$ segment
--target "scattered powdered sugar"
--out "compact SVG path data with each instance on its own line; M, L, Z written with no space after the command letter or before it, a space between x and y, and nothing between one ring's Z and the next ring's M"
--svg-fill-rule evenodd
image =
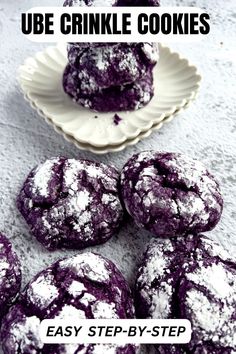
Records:
M178 174L178 178L183 181L184 181L187 188L190 188L195 185L198 184L202 176L202 175L206 173L206 170L204 166L201 162L194 160L189 157L185 155L179 154L177 154L176 158L169 159L169 160L165 162L165 166L169 168L174 170Z
M199 342L210 340L214 336L214 341L218 341L222 344L226 346L232 346L234 329L233 331L233 325L230 319L233 313L234 309L229 307L225 307L222 309L220 304L208 300L208 299L205 295L196 289L192 289L187 292L186 302L193 316L193 325L201 331Z
M173 286L166 281L162 281L163 277L169 272L170 263L170 259L164 255L167 250L172 251L173 247L169 239L160 241L152 240L146 254L147 259L144 265L142 266L140 275L137 280L138 284L141 288L140 292L141 296L149 306L149 310L148 315L152 318L167 318L170 312L170 303L173 291L172 287ZM158 279L158 288L153 286L153 282Z
M154 177L156 176L156 168L153 167L155 166L150 166L143 168L143 169L140 174L140 178L143 177L147 176Z
M89 293L84 293L83 297L80 300L80 302L86 306L89 306L90 303L96 301L96 297L93 295Z
M221 317L219 305L216 303L212 304L204 294L196 289L192 289L187 292L186 297L186 302L189 307L190 311L194 313L195 318L196 316L194 325L204 329L211 332L216 332L219 326L219 321Z
M92 53L92 58L95 63L96 67L101 71L103 71L107 69L108 64L107 59L104 52L104 48L108 53L107 52L108 56L110 51L110 53L112 52L112 48L108 47L99 47L95 49L97 51ZM85 60L87 60L87 56L86 55Z
M79 344L65 344L63 348L63 354L73 354L77 353L78 345ZM86 349L88 348L82 348L84 349L80 349L79 354L86 354Z
M138 162L142 162L153 158L153 151L143 151L139 153L136 160ZM128 167L127 168L128 170Z
M158 46L158 44L154 43L145 42L147 43L143 43L142 48L142 49L146 56L150 61L152 63L158 62L157 61L159 57Z
M59 158L55 158L53 159L49 159L47 160L36 168L34 177L33 178L33 184L32 191L33 193L43 197L48 197L49 195L49 191L48 187L53 173L53 167L59 162Z
M149 102L151 98L151 96L150 92L146 91L144 91L143 94L143 101L145 102ZM141 102L140 101L138 104L139 106L143 104Z
M78 76L80 80L80 85L81 91L89 94L92 93L97 92L98 88L98 86L94 77L92 77L88 74L87 70L81 70L78 75ZM74 82L73 85L74 86L75 86ZM79 90L78 91L79 93Z
M99 177L103 177L105 176L104 173L100 167L93 165L88 165L90 166L86 166L86 171L90 177L95 178Z
M67 321L68 320L75 321L79 319L86 319L86 316L84 311L76 308L74 306L70 305L64 305L62 309L56 317L54 317L54 319L59 320L63 320Z
M1 259L0 262L0 282L3 281L4 276L5 278L6 273L10 266L6 259L4 260L5 259Z
M210 291L217 297L221 299L225 299L226 298L230 299L230 297L236 294L236 277L230 272L220 263L214 263L207 267L202 267L198 268L195 272L187 274L187 278L192 281L206 287Z
M86 211L79 213L78 218L78 222L74 222L73 227L76 230L80 232L82 227L86 224L90 222L92 217L92 213L89 211ZM92 235L92 229L87 224L87 231L89 231L89 235ZM76 214L71 214L74 216L76 216ZM85 234L84 236L86 236ZM86 240L86 237L85 238Z
M86 4L85 0L73 0L73 6L76 7L92 6L97 7L102 7L106 6L108 7L113 6L114 2L115 1L109 0L92 0L88 1L88 4Z
M70 267L74 269L79 276L84 276L88 278L93 281L102 282L104 282L108 280L110 275L105 265L105 260L101 257L100 256L90 252L85 252L87 253L80 254L68 259L60 261L60 267L63 268Z
M222 260L227 261L227 260L229 261L231 260L232 262L232 255L230 255L228 251L225 249L219 244L206 237L204 239L204 243L208 246L206 246L208 253L212 256L216 257L220 257ZM235 257L234 262L236 262L236 258Z
M78 353L79 354L87 354L89 348L89 353L92 354L105 354L103 353L110 354L116 354L118 346L114 344L97 344L92 346L94 347L91 350L91 345L85 345L82 350L81 348ZM71 345L65 345L65 349L64 354L73 354L77 353L76 350L78 347L78 345L74 346L76 345L69 344Z
M84 165L83 164L80 160L72 159L68 159L65 164L64 166L64 170L63 181L65 186L69 189L69 193L70 193L74 194L78 189L78 172L84 169Z
M154 290L152 295L151 298L151 304L149 312L151 318L168 318L168 317L170 313L170 306L171 298L173 291L172 287L168 284L166 283L162 285L162 289L158 290Z
M111 194L107 194L103 193L102 198L102 203L104 204L108 204L112 202L117 201L117 198L115 196Z
M181 216L187 220L189 220L191 227L199 223L199 222L200 217L202 222L204 221L206 222L209 220L210 214L205 210L205 206L203 201L198 195L193 192L189 192L181 195L181 198L176 198L176 200L175 201L178 207L178 211ZM196 215L198 217L193 217Z
M137 60L134 55L132 51L129 52L124 54L123 58L122 59L119 63L119 68L123 71L127 70L127 68L129 69L129 73L133 76L137 75L138 73L138 64Z
M45 229L46 228L48 230L50 230L52 227L52 225L48 222L47 217L47 215L43 215L42 218L42 223ZM53 209L54 213L56 213L57 216L58 214L58 209L54 208L56 209Z
M187 345L187 351L192 352L196 346L204 347L204 342L213 342L214 348L218 346L223 354L225 347L236 348L236 343L234 342L235 324L236 282L235 271L233 267L231 270L231 263L221 262L219 254L210 258L204 251L208 250L211 256L210 250L216 246L205 235L198 235L199 240L196 243L194 239L195 235L190 235L184 239L180 237L170 240L153 240L150 244L145 256L144 262L139 271L139 277L137 280L137 287L140 301L139 306L142 316L153 318L173 318L183 316L191 321L194 335L189 345ZM168 245L170 245L171 254L169 254ZM184 253L185 243L187 247ZM213 253L218 249L216 248Z
M15 338L15 341L11 343L15 343L15 353L25 353L25 348L30 347L28 346L32 347L32 343L37 348L36 350L32 349L31 350L31 354L36 354L38 353L38 349L42 349L44 345L44 344L41 340L39 335L38 334L39 332L40 320L39 318L35 316L30 316L32 317L26 317L24 318L24 322L19 322L15 324L13 324L10 330L10 331Z
M96 302L96 303L91 306L91 308L93 315L95 319L102 319L102 318L106 319L119 318L118 314L116 312L116 308L114 303L110 303L99 301Z
M31 302L34 303L41 308L44 308L48 306L55 299L56 299L59 294L57 287L53 285L54 279L53 275L48 273L49 274L43 274L39 276L36 280L32 282L28 289L27 294L28 295Z
M103 7L107 6L108 7L112 6L117 2L114 0L93 0L93 6L98 7Z
M117 352L117 345L113 344L98 344L94 346L92 354L100 354L104 353L109 354L116 354Z
M90 193L86 190L82 191L80 191L76 193L76 197L75 208L78 208L79 205L80 210L85 210L89 205L91 200Z
M78 187L77 185L78 181L78 175L81 171L85 171L88 176L92 178L102 177L106 175L104 173L100 166L96 166L96 165L97 164L93 163L88 164L88 162L74 159L68 159L65 165L64 170L64 181L65 185L75 191L77 191Z
M82 292L87 290L83 283L79 282L80 281L73 280L68 289L68 291L73 297L77 297L77 296L81 295Z
M142 273L138 279L138 280L141 284L144 283L148 286L151 286L152 282L157 278L162 276L166 272L166 268L167 270L169 265L169 261L168 259L163 257L163 254L160 249L156 248L155 253L156 254L151 255L151 258L148 258L148 260L142 270Z

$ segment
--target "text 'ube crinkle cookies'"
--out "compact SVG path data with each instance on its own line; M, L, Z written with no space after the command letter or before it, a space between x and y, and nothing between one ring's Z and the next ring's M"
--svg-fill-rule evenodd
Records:
M158 237L169 237L179 235L185 235L191 233L197 233L213 229L218 222L221 216L223 205L223 201L217 181L201 163L179 153L172 153L148 151L144 151L135 155L129 159L123 168L121 175L121 193L126 209L138 225L148 230Z
M19 300L10 310L8 314L4 317L1 332L1 339L3 343L3 348L4 354L34 354L38 353L49 354L136 354L138 348L132 345L114 345L106 344L102 345L64 344L55 344L51 345L42 343L39 336L39 325L41 320L46 319L55 319L77 321L80 319L117 319L134 318L134 308L130 290L123 276L113 263L100 255L88 252L58 261L37 275L26 287Z
M21 270L19 261L17 256L13 250L12 251L12 246L9 240L4 236L0 233L0 320L12 303L18 293L20 289L21 283Z
M115 168L99 163L86 160L67 159L62 157L48 159L43 163L33 169L24 183L17 200L17 205L29 226L34 236L47 248L51 250L62 247L73 248L82 248L93 245L103 243L109 239L119 228L123 217L123 212L118 193L119 174Z
M63 78L63 87L65 92L76 102L87 108L100 112L107 112L136 110L148 104L154 95L153 74L153 69L159 58L159 51L157 43L144 43L70 43L67 50L68 63L64 71ZM89 1L81 0L66 0L64 6L125 6L159 6L159 1L154 0L107 0L103 2L100 0Z
M136 294L137 316L144 318L186 318L190 320L192 325L192 338L189 344L182 345L164 345L156 346L157 353L162 354L231 354L236 353L236 344L235 340L236 326L236 262L222 247L202 234L197 238L189 234L186 239L180 238L153 240L145 253L143 262L139 270L136 285Z

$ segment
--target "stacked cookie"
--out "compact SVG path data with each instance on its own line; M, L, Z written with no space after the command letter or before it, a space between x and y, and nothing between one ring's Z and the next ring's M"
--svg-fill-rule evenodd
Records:
M154 93L153 80L153 69L158 59L158 48L157 44L149 43L72 43L68 45L68 64L64 72L63 79L63 83L64 91L69 95L77 102L85 107L101 112L135 110L140 108L147 104L152 98ZM100 6L95 2L86 4L82 1L70 1L65 1L64 6ZM120 4L118 2L110 1L108 6L126 6L125 1ZM135 2L135 4L128 3L134 6L141 6L141 2ZM152 6L157 6L157 2L149 3L145 4Z

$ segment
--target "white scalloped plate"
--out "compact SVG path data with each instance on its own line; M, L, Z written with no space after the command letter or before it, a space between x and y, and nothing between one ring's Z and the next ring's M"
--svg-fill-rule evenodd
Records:
M125 149L126 147L131 146L137 144L141 140L150 136L152 132L159 130L165 123L171 122L173 118L183 111L183 110L187 108L190 102L188 102L185 106L176 111L171 115L165 118L159 123L155 124L148 130L139 134L136 138L132 139L128 139L121 144L115 145L109 145L102 147L96 147L92 145L88 144L81 143L76 140L71 136L65 133L59 128L55 126L49 118L46 118L40 110L37 110L39 115L45 118L47 123L53 126L54 130L60 134L68 141L73 144L78 148L85 151L89 151L95 154L101 155L103 154L119 152ZM25 99L30 102L32 108L37 109L32 102L31 103L25 95Z
M118 146L126 142L126 140L135 140L141 133L150 131L153 125L157 125L167 117L172 116L175 112L183 107L189 102L194 99L199 88L201 78L197 71L196 67L190 65L186 59L182 59L177 53L172 53L169 48L159 45L160 49L160 58L158 64L154 70L155 93L153 98L147 106L136 111L128 112L117 112L123 120L117 125L114 124L113 119L115 113L98 113L83 107L73 102L71 98L64 93L62 86L62 74L67 62L66 53L66 47L63 43L55 47L49 47L43 52L37 53L35 57L28 58L20 69L20 84L25 96L34 108L61 133L81 144L87 144L97 148L108 148L112 145Z

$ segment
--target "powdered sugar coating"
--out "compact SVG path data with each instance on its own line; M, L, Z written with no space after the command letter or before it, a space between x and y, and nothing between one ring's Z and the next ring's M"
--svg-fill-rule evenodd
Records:
M77 103L87 108L100 112L107 112L128 111L140 109L147 104L152 99L154 92L152 71L158 59L158 47L156 43L71 43L68 47L68 62L63 75L63 87L65 92ZM159 0L106 0L105 2L100 0L66 0L63 6L76 6L74 7L86 6L159 6Z
M73 7L78 7L91 6L98 7L109 6L117 6L117 1L115 0L65 0L64 5L62 6L68 7L66 6Z
M223 201L217 181L215 179L200 162L194 160L182 154L150 151L145 151L133 156L124 166L121 175L121 193L127 210L138 225L152 232L155 236L168 237L206 231L213 229L218 222L221 216L223 205Z
M98 88L102 89L114 86L130 84L138 80L144 76L147 71L152 69L157 62L158 58L158 45L151 43L115 43L111 45L106 45L102 43L87 45L77 43L68 45L68 56L69 64L78 71L78 76L82 83L88 83L82 87L84 92L91 93Z
M149 6L153 6L155 7L160 6L160 1L158 0L118 0L118 5L116 6L139 6L144 7Z
M33 234L46 248L51 249L64 247L73 248L82 248L91 245L103 243L109 239L118 229L122 220L123 213L118 194L118 180L119 176L115 168L94 162L85 160L68 159L59 157L50 159L33 169L27 178L21 190L17 200L17 205L20 211L29 225ZM44 174L45 179L41 178Z
M221 246L204 235L199 235L197 238L189 234L186 238L179 237L170 239L152 240L144 257L143 263L139 270L136 284L137 294L136 302L138 315L145 318L188 318L192 324L192 339L188 345L169 346L169 345L157 347L157 353L210 354L233 354L236 350L235 334L236 324L235 308L236 304L236 265L235 260L220 258L224 251ZM221 249L220 254L216 252Z
M111 354L135 354L137 349L134 345L118 346L114 345L45 345L40 341L38 330L40 321L44 319L57 319L74 320L90 318L134 318L134 310L130 290L122 275L113 263L107 259L97 254L88 252L66 259L60 260L40 273L27 285L18 302L10 310L4 319L1 331L1 338L3 342L3 348L4 354L26 353L65 354L63 353L78 354L94 354L98 353ZM43 286L44 292L40 289L39 284L47 284L47 288Z
M10 242L4 235L0 234L0 320L3 315L7 312L8 308L14 300L20 289L21 283L21 273L20 264L17 256L13 250L12 251L12 246Z
M93 109L94 111L105 112L136 110L146 105L151 99L154 93L152 71L148 70L143 77L133 83L119 86L112 86L108 88L102 89L96 86L89 75L81 80L79 77L79 72L68 65L64 71L63 82L63 86L66 93L71 96L73 100L87 108Z

